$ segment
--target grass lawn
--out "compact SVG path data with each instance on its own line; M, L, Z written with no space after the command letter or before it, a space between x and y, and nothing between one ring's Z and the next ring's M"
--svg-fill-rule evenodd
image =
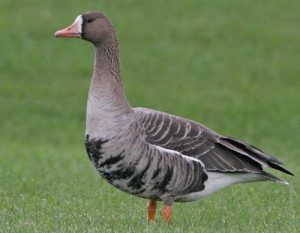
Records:
M1 44L0 51L0 232L207 232L299 232L300 226L300 147L300 68L299 64L300 46L300 2L295 0L240 1L236 0L216 1L191 0L187 1L140 1L136 0L112 1L53 0L49 1L29 0L25 1L1 0L0 11ZM292 184L288 187L269 182L234 186L221 191L201 201L185 204L175 204L172 224L165 226L159 213L155 224L147 224L145 216L146 200L135 198L119 191L107 184L97 175L86 154L84 144L85 113L87 93L92 70L93 53L91 44L78 40L59 40L53 37L54 31L73 22L76 16L85 10L100 10L106 13L115 25L120 39L122 75L128 98L133 106L142 106L157 109L196 120L221 133L243 139L279 157L296 176L290 177L274 172Z

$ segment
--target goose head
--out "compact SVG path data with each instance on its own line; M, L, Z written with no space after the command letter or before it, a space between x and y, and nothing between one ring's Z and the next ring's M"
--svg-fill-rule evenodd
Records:
M86 12L76 17L75 21L69 26L55 32L55 37L70 38L79 38L83 39L92 43L96 46L104 42L108 39L114 38L115 36L114 30L112 25L108 19L105 15L99 12Z

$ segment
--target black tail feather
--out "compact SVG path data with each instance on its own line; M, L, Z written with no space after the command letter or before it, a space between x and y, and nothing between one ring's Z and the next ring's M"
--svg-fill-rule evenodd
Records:
M235 147L239 150L245 152L249 157L248 159L252 158L251 159L261 163L262 164L268 165L269 167L282 172L289 175L294 176L294 174L286 169L282 167L283 163L279 160L273 156L267 154L261 150L256 147L231 137L221 137L221 144L223 140L224 144L229 143L234 147Z
M294 174L281 166L275 163L269 162L271 163L268 163L271 168L278 170L289 175L294 176Z

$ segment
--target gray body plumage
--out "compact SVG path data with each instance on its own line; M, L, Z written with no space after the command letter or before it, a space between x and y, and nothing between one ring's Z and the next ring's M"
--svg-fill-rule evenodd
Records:
M263 167L270 167L292 175L288 170L284 169L280 161L253 146L230 137L225 137L216 133L199 123L165 113L143 108L131 108L127 101L120 78L119 57L118 43L113 26L103 14L95 12L88 12L77 17L75 21L70 27L56 32L55 36L74 37L80 37L93 43L95 47L95 57L94 72L89 91L86 118L86 148L90 159L101 176L114 186L128 193L153 200L162 200L167 205L171 205L173 201L192 201L208 195L231 184L263 180L271 180L282 183L286 182L264 171Z
M224 187L237 183L265 180L269 179L282 183L286 182L263 171L263 167L271 167L275 165L290 173L281 167L282 163L272 156L266 154L254 147L232 138L224 137L214 132L201 124L179 117L145 108L133 108L128 115L127 129L121 132L116 129L116 135L111 137L90 139L87 134L86 144L89 157L102 177L116 187L126 192L137 196L154 200L162 200L166 203L176 201L192 201L206 196ZM208 185L213 187L209 189Z
M205 171L203 163L199 160L187 157L174 150L169 150L159 146L149 143L145 140L147 136L144 129L141 124L136 118L136 113L133 111L127 116L132 119L128 121L128 128L122 132L116 131L116 135L102 138L90 138L89 134L86 137L86 146L89 157L102 177L103 177L110 183L116 187L124 191L137 196L154 200L163 200L166 202L175 200L179 196L195 192L201 192L204 188L204 183L207 179L207 175Z

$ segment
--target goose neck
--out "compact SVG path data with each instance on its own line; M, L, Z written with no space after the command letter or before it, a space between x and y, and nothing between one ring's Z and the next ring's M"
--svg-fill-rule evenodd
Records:
M101 132L105 133L106 129L110 132L113 128L117 128L126 123L126 121L130 114L131 108L128 103L123 89L120 77L119 58L119 52L117 40L110 40L103 43L95 48L95 55L94 72L89 91L87 109L87 134L97 134L97 132Z

